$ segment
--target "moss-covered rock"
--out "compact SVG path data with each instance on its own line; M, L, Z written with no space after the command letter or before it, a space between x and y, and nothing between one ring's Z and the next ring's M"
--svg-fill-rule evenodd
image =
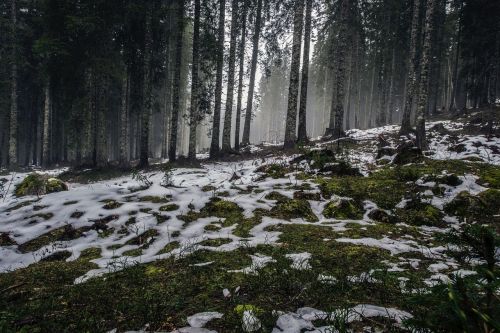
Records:
M296 158L291 161L292 164L299 163L305 161L309 164L310 168L317 170L319 170L323 168L327 165L336 161L334 152L329 149L324 149L320 150L312 150Z
M235 215L241 215L243 209L233 202L220 199L221 198L211 198L209 202L202 208L200 212L205 216L213 216L221 218L226 218L231 217Z
M283 165L279 164L268 164L266 165L261 166L255 170L257 171L255 172L259 172L264 174L263 178L270 177L276 179L281 178L285 178L287 172L288 172L287 168Z
M402 144L397 148L397 153L393 160L393 164L402 165L412 163L417 163L423 161L424 157L421 150L413 145L414 144L410 142L406 142Z
M264 198L268 200L274 200L279 201L288 200L290 199L286 196L276 191L271 191L273 192L268 193Z
M294 199L309 200L315 201L319 201L321 200L321 196L320 193L314 192L298 191L293 194Z
M270 212L270 216L281 219L288 220L295 218L303 218L309 222L316 222L320 220L317 217L313 212L308 201L307 200L291 199L287 199L278 201L276 205L272 208Z
M385 211L380 209L375 209L371 211L370 211L368 215L369 218L375 221L385 223L392 223L394 222L394 218L389 214Z
M17 185L14 192L16 196L20 197L28 195L35 195L39 196L44 194L56 192L67 191L68 189L67 185L59 179L50 177L48 175L36 173L32 173L27 176L21 183Z
M413 226L418 226L425 225L429 226L442 227L446 226L446 224L443 220L444 214L437 208L429 204L421 202L417 200L413 200L407 204L407 206L403 209L396 209L396 215L399 221Z
M328 218L342 219L361 219L363 216L363 210L361 205L351 199L340 199L333 201L329 202L325 207L323 211L323 215Z
M445 210L448 214L457 216L462 219L466 219L488 223L492 222L491 218L500 215L500 190L488 189L475 196L466 191L461 192L449 203L445 206Z
M180 208L179 205L175 204L168 204L160 207L159 210L164 212L167 211L174 211L179 209Z

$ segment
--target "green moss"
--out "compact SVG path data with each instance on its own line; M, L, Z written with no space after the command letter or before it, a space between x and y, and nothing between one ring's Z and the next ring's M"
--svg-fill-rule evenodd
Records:
M207 239L199 243L198 244L198 245L203 246L218 247L222 245L227 244L232 242L232 240L228 238L216 238L212 239Z
M126 242L127 245L138 245L144 247L142 248L147 248L152 241L151 240L151 239L156 237L160 234L159 233L156 229L149 229L140 235Z
M269 164L260 167L256 169L256 172L259 172L264 174L264 178L266 177L270 177L274 179L285 178L285 177L288 172L288 170L284 165L280 164Z
M447 225L443 220L444 214L437 208L429 204L423 203L414 200L409 202L405 208L395 210L396 216L398 221L411 225L415 226L428 225L426 226L444 227Z
M72 200L74 201L70 201L64 202L63 206L64 205L66 206L69 205L73 205L78 203L78 201Z
M91 260L97 259L101 257L101 249L99 248L89 248L84 250L83 250L80 255L79 259L84 260L90 261Z
M164 205L159 208L159 211L161 211L165 212L178 210L180 208L179 205L175 204L166 204L168 205Z
M217 188L214 186L210 185L206 185L204 186L200 189L204 192L212 192L216 190Z
M164 247L164 248L157 253L157 255L168 253L180 247L180 243L178 241L174 241L169 243Z
M103 207L103 209L110 210L116 209L122 206L123 204L114 200L105 200L106 204Z
M136 257L142 255L142 249L138 248L139 249L134 249L123 252L124 257L125 256Z
M315 201L319 201L321 200L321 196L320 193L312 192L298 191L293 194L294 199L299 199Z
M21 183L17 185L14 192L16 196L20 197L28 195L35 195L40 196L49 193L64 191L67 191L68 189L67 185L59 179L55 178L51 178L47 175L36 173L32 173L27 176Z
M320 220L317 217L313 212L309 203L307 200L291 199L278 201L276 205L270 211L269 215L273 217L286 220L290 220L294 218L303 218L309 222L316 222Z
M276 191L273 191L269 193L265 196L265 199L269 200L273 200L280 201L288 200L290 199L286 196Z
M159 197L161 196L142 196L144 197L140 197L139 200L141 202L149 202L157 204L160 203L168 203L170 200L171 199L167 196Z
M204 230L209 231L215 232L220 230L221 228L220 226L213 224L209 224L204 227Z
M29 218L34 218L39 217L44 219L45 220L50 220L54 215L53 213L49 212L47 213L39 213L32 216Z
M220 199L221 198L211 198L209 202L199 211L204 217L213 216L221 218L229 218L237 216L242 216L243 209L233 202Z
M353 200L347 199L341 199L329 202L325 207L323 211L323 215L328 218L342 219L360 219L363 217L363 213L362 206L358 204Z

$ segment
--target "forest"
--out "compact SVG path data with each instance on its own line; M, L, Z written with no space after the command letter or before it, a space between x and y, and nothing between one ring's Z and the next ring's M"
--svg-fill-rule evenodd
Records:
M401 332L500 332L500 0L0 0L0 332L154 332L189 333L256 332L288 333Z

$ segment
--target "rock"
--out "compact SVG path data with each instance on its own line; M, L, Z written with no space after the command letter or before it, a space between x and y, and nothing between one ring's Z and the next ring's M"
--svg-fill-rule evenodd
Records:
M383 210L379 209L375 209L371 211L370 211L368 215L369 218L375 221L385 223L392 223L394 222L392 217L388 213Z
M431 131L436 132L441 135L446 135L450 134L450 131L446 129L442 123L438 123L436 124L430 128L429 127L429 131Z
M412 141L407 141L398 146L396 155L393 161L394 164L402 165L412 163L417 163L423 161L423 154L420 148L416 148Z
M348 162L344 161L340 161L337 163L332 163L328 164L321 168L319 170L320 173L328 173L329 175L344 176L362 176L358 168L354 167L351 166Z
M313 192L297 191L298 192L294 192L293 197L294 195L294 199L310 200L315 201L319 201L321 200L321 196L320 193Z
M355 201L351 199L340 199L338 200L329 202L325 207L323 211L323 215L327 218L332 218L344 220L347 219L361 219L363 216L363 211L361 207Z
M396 149L392 147L387 147L381 147L378 149L376 159L379 159L385 156L394 156L392 155L396 154Z
M32 173L27 176L21 183L17 185L14 194L19 197L29 195L35 195L39 196L44 194L65 191L69 190L67 186L62 180L55 178L49 177L48 175L36 173Z

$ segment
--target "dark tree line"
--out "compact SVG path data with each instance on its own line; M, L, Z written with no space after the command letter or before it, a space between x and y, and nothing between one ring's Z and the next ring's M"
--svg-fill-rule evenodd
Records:
M312 135L324 134L339 138L348 129L401 123L401 134L416 133L418 145L425 148L425 120L439 113L459 114L468 109L497 104L500 93L500 2L492 0L275 0L143 0L4 0L0 5L0 165L6 167L62 164L102 167L114 162L126 168L132 164L147 165L151 158L168 158L173 161L183 152L192 159L204 149L213 157L239 151L251 143L274 136L287 147L306 143Z

